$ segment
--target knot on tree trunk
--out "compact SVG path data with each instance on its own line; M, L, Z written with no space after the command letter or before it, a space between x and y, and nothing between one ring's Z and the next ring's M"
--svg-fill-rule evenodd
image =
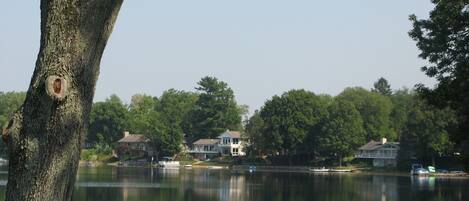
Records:
M66 97L68 89L68 83L66 79L62 77L54 75L50 75L52 76L47 77L45 84L46 91L47 93L52 99L60 101L64 99Z

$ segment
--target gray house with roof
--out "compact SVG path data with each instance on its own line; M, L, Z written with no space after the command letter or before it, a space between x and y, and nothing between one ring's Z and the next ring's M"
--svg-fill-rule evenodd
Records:
M212 158L219 155L218 142L219 144L220 139L199 139L193 143L193 148L188 152L191 154L196 158L201 159L205 159Z
M387 138L382 138L381 141L371 141L364 145L359 148L355 158L363 159L372 160L373 166L378 167L396 167L397 163L397 159L398 153L400 146L399 142L387 142Z

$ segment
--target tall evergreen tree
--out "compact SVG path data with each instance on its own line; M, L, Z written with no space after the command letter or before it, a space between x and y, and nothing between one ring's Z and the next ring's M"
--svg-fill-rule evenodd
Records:
M199 86L195 88L200 92L198 100L196 101L194 109L190 112L190 137L194 140L202 138L215 138L219 134L228 129L233 130L239 130L242 128L241 123L241 111L236 102L233 90L225 82L221 81L214 77L206 76L201 79L198 83Z
M381 76L374 84L374 89L373 87L372 92L375 92L380 94L384 96L388 96L392 95L392 90L390 85L386 79L382 77Z

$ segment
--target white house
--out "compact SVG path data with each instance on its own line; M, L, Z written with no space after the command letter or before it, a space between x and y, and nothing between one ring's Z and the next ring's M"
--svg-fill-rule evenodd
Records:
M229 130L217 136L219 140L220 139L218 146L221 154L227 156L244 156L245 154L244 149L245 145L245 141L241 138L241 133L237 131L229 131Z
M237 131L231 131L227 130L219 135L216 139L199 139L193 143L193 148L188 152L194 155L195 158L204 159L211 158L215 156L245 156L244 148L246 143L241 136L241 133Z
M378 142L373 140L364 145L360 147L356 155L356 158L369 159L373 160L373 166L378 167L396 167L397 163L397 158L400 147L399 142L387 142L387 138L383 138Z

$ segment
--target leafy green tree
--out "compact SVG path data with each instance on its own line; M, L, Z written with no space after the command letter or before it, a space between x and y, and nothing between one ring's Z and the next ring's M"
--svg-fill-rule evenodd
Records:
M339 99L331 104L328 108L328 115L323 124L321 130L322 131L319 138L319 145L322 154L330 156L339 160L339 166L342 166L342 158L351 155L360 146L365 142L365 132L360 114L352 103Z
M90 119L90 126L88 131L88 135L86 141L90 143L102 143L110 145L118 141L122 137L122 133L129 127L129 120L130 120L128 108L121 100L117 95L112 95L103 102L94 103L92 109Z
M334 98L332 96L325 94L317 94L318 102L318 108L321 112L319 116L319 123L312 127L308 134L298 148L298 152L302 154L306 154L309 161L317 162L319 158L324 158L320 152L319 147L319 138L322 131L321 127L325 120L328 114L328 107L334 102Z
M3 93L5 92L0 92L0 128L4 128L9 120L12 116L15 111L19 109L19 108L23 103L25 99L26 93L22 92L9 92Z
M165 120L172 124L181 125L188 116L190 112L195 106L198 99L198 94L191 92L180 91L173 89L169 89L160 96L159 101L156 105L156 109L162 116Z
M450 108L442 109L438 109L433 106L428 105L425 101L419 100L416 98L408 117L401 141L401 153L403 156L408 158L413 157L424 159L431 159L434 166L435 164L435 157L447 156L451 153L453 144L450 139L449 135L450 131L457 123L457 121L454 113Z
M189 130L183 130L188 128L189 126L186 125L188 121L190 111L195 107L195 104L198 98L198 94L190 92L180 91L173 89L169 89L160 96L159 101L156 105L157 112L161 115L161 119L164 123L167 129L166 133L167 137L165 146L167 156L168 155L172 155L179 152L181 143L183 142L184 134L185 133L189 132Z
M164 101L162 102L156 98L148 95L138 94L132 97L130 108L131 123L130 127L133 132L143 134L149 139L149 143L157 158L157 159L162 156L171 156L178 153L180 151L180 147L182 140L182 132L176 123L170 123L173 122L178 121L178 117L169 117L172 113L174 108L167 108L168 104L171 104L168 96L172 95L164 95ZM160 113L158 110L164 111ZM173 93L174 91L168 93Z
M155 122L160 122L160 115L155 111L156 103L155 98L148 95L140 94L136 94L132 96L130 105L129 106L129 113L130 117L129 126L131 132L134 133L146 134L152 132L152 127Z
M381 76L374 84L374 88L370 91L378 93L384 96L388 96L392 95L392 90L390 85L386 79L382 77Z
M190 133L188 133L193 140L203 138L214 138L219 134L227 129L234 130L239 130L242 128L241 123L241 111L239 106L237 105L233 91L225 82L221 81L214 77L207 76L202 78L198 83L199 86L195 88L200 92L198 100L197 100L194 108L190 114Z
M392 104L391 100L387 97L379 94L368 91L362 88L357 87L355 88L347 88L340 94L335 98L345 100L350 102L354 104L355 108L359 111L363 121L366 134L366 140L378 140L383 137L393 140L397 138L390 128L390 116L392 109Z
M413 28L409 33L410 37L417 42L417 46L422 52L418 55L430 63L421 69L428 76L434 78L438 81L436 87L432 88L428 88L419 84L419 92L432 104L443 108L450 105L458 114L460 118L461 135L456 135L452 136L458 144L461 150L469 150L469 135L466 134L469 129L469 45L469 2L466 0L432 0L436 7L430 12L429 19L418 19L416 15L411 15L410 19L413 24ZM469 162L469 151L463 151L467 157Z
M398 139L402 136L403 130L408 120L409 112L411 111L416 94L412 91L408 89L404 88L405 89L398 90L390 97L392 102L392 110L390 116L390 126L394 136Z
M319 124L320 120L326 115L327 111L320 97L311 92L303 90L291 90L279 96L275 96L270 100L267 101L260 111L260 115L264 123L263 135L264 135L266 149L272 153L280 152L281 154L290 156L293 155L309 135L316 135L310 132L313 132Z
M2 132L2 129L7 126L8 122L12 117L15 111L19 109L23 103L25 99L26 93L22 92L0 92L0 132ZM0 140L0 156L4 157L7 156L7 148L3 141L4 140Z
M264 146L267 140L263 137L265 136L263 132L264 128L264 122L260 115L259 111L257 109L252 116L247 121L245 130L246 136L250 141L248 148L247 153L251 155L261 155L264 150L265 150L265 146Z

